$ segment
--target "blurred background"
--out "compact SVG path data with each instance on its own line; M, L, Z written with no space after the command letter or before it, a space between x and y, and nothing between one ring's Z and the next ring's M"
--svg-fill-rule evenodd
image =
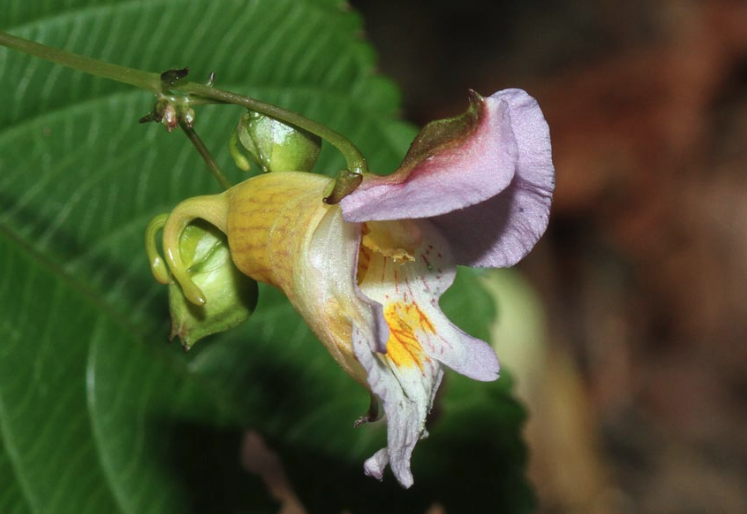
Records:
M463 112L469 87L485 95L506 87L523 87L539 100L551 127L557 176L556 197L548 233L516 272L504 272L490 278L502 310L496 331L499 354L517 379L520 395L532 413L526 432L532 451L530 470L544 513L747 513L747 87L747 1L728 0L590 0L542 1L350 0L364 14L369 37L380 53L380 71L393 77L404 89L405 117L418 124Z

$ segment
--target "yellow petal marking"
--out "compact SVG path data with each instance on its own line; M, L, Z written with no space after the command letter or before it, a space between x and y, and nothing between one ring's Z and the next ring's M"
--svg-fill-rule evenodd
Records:
M364 226L362 232L362 246L376 252L381 253L384 257L391 258L395 262L414 261L415 249L420 245L421 236L415 225L388 221L390 222L367 222Z
M390 330L390 334L387 343L387 357L398 367L410 368L416 366L423 370L423 361L429 361L429 357L424 353L417 337L417 333L435 333L435 329L431 321L415 302L409 303L392 303L387 305L384 312L385 318Z

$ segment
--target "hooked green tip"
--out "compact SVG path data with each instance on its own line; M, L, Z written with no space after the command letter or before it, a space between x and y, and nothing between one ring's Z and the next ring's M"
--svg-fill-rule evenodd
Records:
M179 265L174 265L172 268L172 272L176 281L179 283L186 298L192 303L196 305L201 306L206 303L205 297L200 288L194 283L187 270L187 269ZM171 263L181 263L181 258L175 259L171 248L167 248L167 255Z
M156 280L162 284L169 284L169 270L158 250L157 238L158 232L162 231L169 214L160 214L152 219L146 228L145 237L145 243L147 255L150 263L151 270Z

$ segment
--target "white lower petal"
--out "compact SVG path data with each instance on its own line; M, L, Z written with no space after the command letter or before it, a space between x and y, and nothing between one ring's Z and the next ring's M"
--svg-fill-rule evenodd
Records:
M370 476L379 480L383 480L383 474L386 467L390 463L388 451L385 448L378 451L370 458L365 461L364 466L364 471L367 476ZM408 485L402 484L409 488L413 481L411 473L409 477Z
M365 462L364 470L367 474L381 480L386 465L390 464L395 477L404 487L408 488L414 483L410 467L412 451L419 440L425 436L425 421L431 407L433 398L443 376L443 372L439 363L433 360L424 363L423 369L416 372L410 369L399 368L384 354L376 353L372 336L355 327L353 335L353 345L356 356L368 374L369 387L381 400L387 420L387 446Z
M498 378L499 368L498 359L490 345L465 333L448 320L439 305L440 296L453 284L456 273L456 266L449 246L436 229L426 220L381 223L380 230L386 229L388 223L396 227L395 234L401 234L408 226L419 244L408 250L410 258L390 259L377 252L370 252L370 262L363 277L359 274L360 289L368 298L382 304L384 315L392 329L392 319L397 319L412 331L425 354L464 375L477 380L490 381Z
M467 376L481 380L495 380L498 376L498 360L489 345L466 334L451 323L439 308L438 302L441 295L454 282L455 266L447 245L433 227L425 221L398 221L368 225L358 273L359 288L366 297L381 304L384 318L389 328L385 355L377 351L374 332L370 327L356 326L353 331L353 347L355 356L366 371L369 387L381 399L387 419L388 437L386 448L378 452L365 463L366 474L379 478L388 462L396 477L405 488L412 484L410 465L411 454L417 441L425 436L425 421L443 375L442 363Z

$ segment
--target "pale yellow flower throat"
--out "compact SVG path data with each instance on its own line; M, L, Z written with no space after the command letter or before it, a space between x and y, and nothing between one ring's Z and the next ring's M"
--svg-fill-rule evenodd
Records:
M389 221L387 222L369 222L363 225L357 276L357 281L364 294L384 305L384 316L390 331L387 343L387 359L398 368L419 368L423 370L424 362L429 360L418 340L418 334L435 334L434 325L418 304L408 286L408 280L416 280L421 264L416 261L417 252L422 243L422 234L415 223L408 221Z

